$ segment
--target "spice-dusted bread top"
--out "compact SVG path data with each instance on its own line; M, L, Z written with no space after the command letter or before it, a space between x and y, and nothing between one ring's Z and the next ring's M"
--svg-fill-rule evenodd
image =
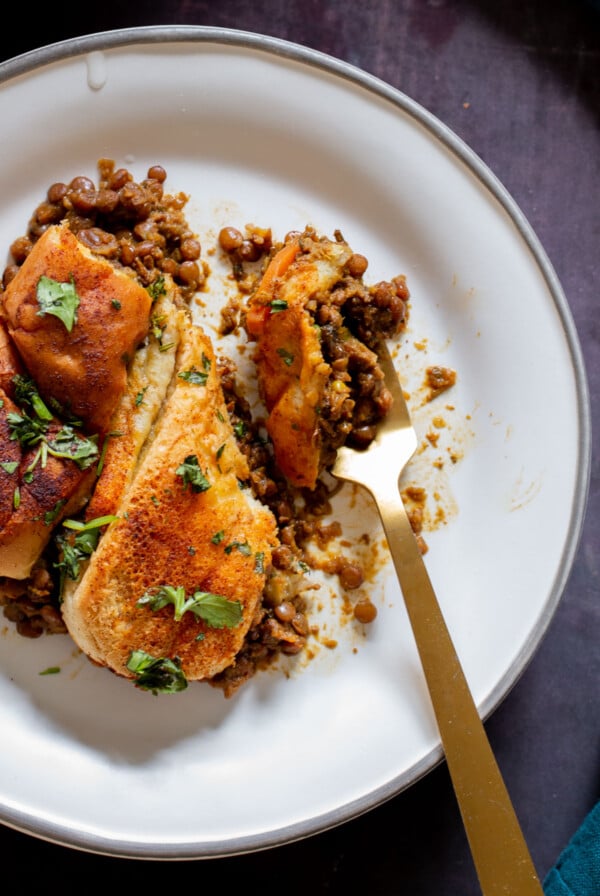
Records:
M93 661L127 678L135 677L128 663L133 651L161 660L178 661L187 680L210 679L234 662L259 609L274 547L278 544L275 518L244 486L249 475L248 462L239 449L226 408L212 344L201 328L190 324L181 313L169 325L178 329L174 379L140 453L128 431L145 429L145 402L153 403L156 386L156 358L146 354L146 373L137 365L135 387L143 396L128 424L123 417L123 450L108 456L98 486L101 503L94 513L110 511L116 518L109 525L79 579L66 579L62 605L63 617L73 639ZM185 602L194 596L217 605L217 619L212 624L190 610L176 619L176 607L170 602L159 608L139 601L147 594L160 597L163 588L180 593ZM239 615L231 624L220 624L220 615L235 608ZM113 505L115 493L110 483L123 481L120 500ZM120 477L122 467L134 467L131 477ZM130 445L129 463L122 452Z
M46 401L57 400L66 414L81 420L87 433L104 433L126 386L128 365L137 347L147 334L152 300L148 291L136 280L104 259L94 255L77 238L65 224L51 226L39 239L3 295L3 313L7 327L26 368Z

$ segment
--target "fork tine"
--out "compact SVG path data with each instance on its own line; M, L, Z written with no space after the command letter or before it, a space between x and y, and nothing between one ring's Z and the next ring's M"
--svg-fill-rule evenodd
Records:
M392 407L382 422L378 425L376 437L365 450L352 449L344 446L338 450L336 459L331 471L335 477L359 483L372 490L378 491L382 486L382 480L395 482L417 448L417 435L412 423L400 381L387 345L382 339L377 349L380 365L385 377L385 382L392 396L393 402Z
M376 350L380 366L384 374L386 385L393 397L393 404L389 413L379 427L378 431L383 432L400 427L405 428L412 427L412 423L401 383L389 349L385 340L380 338Z

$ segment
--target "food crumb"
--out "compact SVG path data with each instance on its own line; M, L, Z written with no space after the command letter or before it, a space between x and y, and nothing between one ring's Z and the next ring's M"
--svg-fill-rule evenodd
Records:
M456 379L456 373L453 369L434 365L426 369L425 374L425 384L429 390L429 394L428 399L431 401L440 394L455 385Z

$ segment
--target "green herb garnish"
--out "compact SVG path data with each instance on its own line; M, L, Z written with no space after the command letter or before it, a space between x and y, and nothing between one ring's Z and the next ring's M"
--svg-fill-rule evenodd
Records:
M43 401L32 379L23 375L17 374L12 379L15 389L15 402L20 406L26 406L32 408L38 420L48 422L53 419L53 415Z
M162 340L164 332L166 328L165 315L160 315L155 313L151 317L151 333L156 338L160 345L162 345Z
M80 470L85 470L94 462L98 455L97 436L87 438L77 435L70 425L65 425L53 438L45 438L49 453L58 458L65 458L74 461Z
M156 658L142 650L133 650L130 655L126 666L136 677L136 686L142 689L148 690L155 694L162 693L176 693L184 690L189 686L181 667L181 661L176 657L172 659L166 657Z
M147 392L148 386L146 386L136 394L135 399L135 406L138 406L142 404L144 399L145 394L146 390Z
M252 552L249 544L246 540L245 542L233 541L225 547L225 553L229 554L235 549L237 550L245 556L250 556Z
M74 279L72 275L69 282L61 283L42 274L38 282L36 294L40 308L39 315L50 314L56 316L62 321L68 332L71 332L73 327L77 320L77 310L80 304L80 299L76 291Z
M61 499L57 501L52 510L48 511L44 514L44 524L48 526L52 524L55 521L66 502L66 499Z
M294 355L284 348L277 349L277 354L282 358L284 362L287 366L292 366L294 359Z
M161 275L154 280L147 288L147 290L153 302L157 300L161 295L166 295L166 291L165 278Z
M44 439L47 428L47 426L43 421L30 417L24 410L22 413L10 412L7 414L6 419L9 429L11 440L19 442L23 448L29 448L34 446Z
M222 595L201 591L197 591L187 597L183 586L164 585L155 590L151 590L145 593L135 604L139 607L148 607L155 612L170 604L174 606L174 620L179 622L186 612L191 612L196 616L204 620L210 627L220 629L224 627L232 628L238 625L242 617L242 608L239 601L232 601Z
M6 417L11 440L17 440L25 450L40 444L40 449L26 472L31 475L39 460L45 466L47 455L73 460L81 470L87 469L98 455L97 436L88 438L78 435L71 424L65 424L52 436L48 435L49 426L54 417L41 398L32 380L17 374L13 379L15 386L15 397L18 402L32 410L32 416L25 409L18 412L10 412Z
M189 370L181 371L178 375L178 377L192 384L205 386L208 378L208 372L200 371L194 364Z
M115 516L108 515L96 518L85 523L72 519L65 519L62 524L64 528L76 531L74 539L66 535L57 535L55 540L61 552L61 559L53 565L60 571L60 593L62 594L64 581L66 577L76 581L79 576L81 563L92 555L99 542L101 528L119 518Z
M207 490L211 484L202 471L199 465L198 459L196 455L188 455L180 466L176 470L176 475L181 476L185 488L189 485L194 492L202 492Z

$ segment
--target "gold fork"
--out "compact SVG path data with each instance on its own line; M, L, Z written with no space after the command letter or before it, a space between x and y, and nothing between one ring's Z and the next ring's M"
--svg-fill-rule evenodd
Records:
M543 896L543 891L516 815L440 608L421 553L399 493L399 477L417 447L417 436L412 424L399 379L387 346L383 340L377 350L386 383L393 397L393 406L368 449L361 451L344 447L339 450L332 472L335 477L362 485L370 492L377 506L405 602L436 718L446 759L482 892L486 896Z

